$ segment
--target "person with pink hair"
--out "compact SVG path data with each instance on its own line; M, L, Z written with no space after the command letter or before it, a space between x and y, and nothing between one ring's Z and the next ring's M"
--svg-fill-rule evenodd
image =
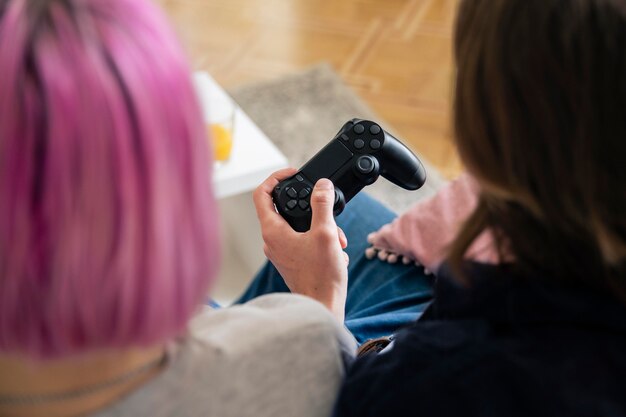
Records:
M277 294L258 298L247 304L197 315L217 272L219 255L217 210L211 186L211 157L187 62L164 16L145 0L0 0L0 416L122 415L143 416L268 416L273 415L322 416L330 412L343 372L356 344L321 303L299 295Z

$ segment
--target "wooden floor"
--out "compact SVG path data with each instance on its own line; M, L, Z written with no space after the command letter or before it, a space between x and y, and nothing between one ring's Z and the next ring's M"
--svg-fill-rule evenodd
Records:
M447 177L454 177L461 169L451 138L451 89L453 66L451 40L453 23L458 0L155 0L165 8L190 54L195 69L207 70L226 87L278 77L307 67L321 61L329 61L345 81L387 122L401 135L402 140L437 167Z

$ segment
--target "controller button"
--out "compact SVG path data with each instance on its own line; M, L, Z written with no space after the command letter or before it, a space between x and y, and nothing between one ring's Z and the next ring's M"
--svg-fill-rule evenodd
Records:
M363 149L365 145L365 142L361 139L356 139L354 142L354 147L357 149Z
M308 197L310 193L311 190L309 188L305 188L300 191L298 196L303 199Z
M365 127L361 124L356 124L353 129L356 134L360 134L364 133L365 129Z
M342 140L347 142L348 140L349 142L349 138L348 135L344 134L343 134L340 136Z
M302 182L304 181L304 178L300 175L296 175L296 177L295 177L297 181Z
M357 169L360 173L364 174L368 174L372 172L374 169L374 163L371 158L372 157L366 156L361 156L357 161Z
M374 124L375 125L371 125L369 130L371 134L376 135L380 133L381 132L381 128L378 125Z
M309 205L309 203L305 200L300 200L298 203L299 207L303 210L304 210L308 209Z
M289 200L286 205L289 210L294 209L298 203L297 200Z
M380 149L381 147L381 143L380 141L375 139L370 142L370 145L371 149L376 150Z
M289 197L293 199L297 198L298 194L296 190L293 188L288 188L286 192L286 193Z

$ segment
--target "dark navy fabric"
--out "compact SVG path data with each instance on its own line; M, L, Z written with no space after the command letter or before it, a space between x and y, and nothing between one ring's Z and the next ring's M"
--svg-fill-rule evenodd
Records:
M360 343L372 338L387 336L415 321L424 311L432 299L432 277L424 274L423 268L414 265L392 264L375 259L371 260L366 258L364 253L368 245L366 236L392 220L397 216L391 211L365 193L360 193L348 203L343 213L337 217L337 224L344 230L349 242L346 251L350 257L348 291L347 297L345 325ZM268 262L257 275L249 287L237 302L242 303L264 294L289 291L282 278L273 265Z
M448 268L441 269L435 287L434 301L417 322L397 334L391 347L379 354L371 354L357 360L349 371L336 406L335 417L360 416L483 416L626 416L626 307L609 294L585 288L569 287L539 275L528 277L515 273L511 266L493 266L469 264L465 286L453 278Z

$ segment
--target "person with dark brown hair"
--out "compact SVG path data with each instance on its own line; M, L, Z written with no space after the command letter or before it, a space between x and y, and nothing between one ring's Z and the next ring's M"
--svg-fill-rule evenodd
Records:
M336 406L335 416L461 416L614 416L626 414L626 305L626 0L466 0L461 2L455 37L457 76L455 99L456 140L462 159L478 186L476 206L449 249L447 260L437 274L433 303L416 323L395 335L393 342L379 354L368 354L358 359L349 371ZM489 230L499 255L498 264L470 262L466 254L477 238Z

